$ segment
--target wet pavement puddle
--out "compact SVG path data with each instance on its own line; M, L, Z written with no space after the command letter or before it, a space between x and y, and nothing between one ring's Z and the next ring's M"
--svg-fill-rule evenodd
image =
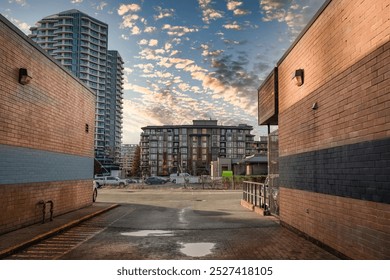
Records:
M212 253L211 250L214 248L215 244L216 243L179 243L183 246L182 247L180 250L182 253L188 256L193 257L202 257Z
M174 234L172 231L156 230L139 230L141 231L129 232L121 233L121 235L128 236L142 237L153 236L157 237L164 236L174 236Z

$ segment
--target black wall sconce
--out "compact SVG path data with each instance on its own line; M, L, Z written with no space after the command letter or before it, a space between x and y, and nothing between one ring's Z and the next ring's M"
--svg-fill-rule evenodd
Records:
M20 68L19 71L19 83L23 85L26 85L30 83L32 79L32 77L28 75L28 73L27 69L23 68Z
M297 69L299 70L295 70L295 71L292 78L295 82L296 85L299 86L303 85L304 81L304 70L302 69Z

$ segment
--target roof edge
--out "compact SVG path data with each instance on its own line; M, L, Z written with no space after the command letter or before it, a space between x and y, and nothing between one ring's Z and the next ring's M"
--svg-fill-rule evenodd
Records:
M89 90L94 96L96 95L94 91L85 84L70 71L68 70L61 64L52 57L42 48L31 39L18 28L2 15L0 13L0 22L2 22L10 29L14 32L31 46L39 52L65 72L85 88Z
M323 12L326 8L332 1L333 0L326 0L325 2L316 13L297 37L287 50L279 60L276 64L277 68L280 65L292 50L298 43L310 28L318 18Z

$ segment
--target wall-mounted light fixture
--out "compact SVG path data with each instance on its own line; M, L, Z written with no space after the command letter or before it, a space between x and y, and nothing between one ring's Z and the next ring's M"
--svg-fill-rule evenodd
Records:
M23 68L20 68L19 71L19 83L23 85L25 85L31 82L32 78L32 77L28 75L27 69Z
M304 81L304 70L302 69L296 69L294 73L292 78L295 82L296 85L299 86L303 85Z

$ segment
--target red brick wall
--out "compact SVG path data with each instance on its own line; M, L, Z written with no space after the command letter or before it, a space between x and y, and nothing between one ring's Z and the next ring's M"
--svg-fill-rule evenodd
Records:
M332 0L307 31L278 65L279 81L279 152L281 159L280 218L285 223L337 250L348 257L356 259L390 259L389 241L390 237L390 208L388 202L390 181L387 175L389 158L387 152L390 133L390 0L368 1L352 1ZM368 174L365 178L356 173L355 164L350 162L346 155L353 154L354 144L362 144L362 147L373 147L368 150L360 150L361 154L356 156L356 167ZM292 82L291 75L297 69L304 69L304 84L299 87ZM316 159L318 168L311 165L309 170L318 174L305 174L304 157L311 159ZM333 169L345 166L349 168L342 170L324 170L324 166ZM371 193L369 180L376 185L375 190ZM318 109L313 111L312 106L317 101ZM326 178L327 174L334 174L334 178ZM336 151L332 148L349 146ZM295 157L306 152L307 156ZM291 166L292 161L301 165ZM368 155L374 149L376 154ZM372 175L371 170L377 173Z
M93 162L94 152L95 98L94 93L67 71L52 60L38 47L4 18L0 15L0 143L2 147L21 147L31 149L35 151L47 151L59 156L73 156L89 159ZM36 206L39 200L54 200L54 216L83 207L92 203L92 184L93 170L91 170L90 179L49 182L48 181L16 184L9 184L0 181L0 233L16 229L20 227L40 221L41 217L40 207ZM30 84L22 85L18 83L18 74L19 68L27 68L29 75L33 78ZM1 170L0 172L9 172L9 177L17 177L28 172L28 165L18 170ZM87 123L89 127L89 132L84 131ZM46 175L40 174L42 178Z
M0 48L2 61L0 67L1 92L0 99L0 143L4 144L93 157L94 151L93 143L94 133L94 102L95 98L92 92L69 74L66 70L58 66L27 42L25 38L19 36L2 23L0 21ZM18 74L19 68L26 68L33 79L30 84L24 86L18 83ZM85 133L85 124L89 124L89 133Z
M47 201L54 201L53 215L56 216L90 205L92 202L92 184L89 179L84 181L68 181L40 183L19 184L5 185L0 185L0 233L8 232L33 223L41 223L43 215L43 206L38 203L42 200ZM50 212L50 208L48 203L46 206L46 221L49 222Z
M390 205L386 204L334 196L285 188L280 188L280 219L285 223L297 229L351 258L356 259L388 259L390 255L389 239L390 225Z
M281 156L307 151L376 139L390 136L390 88L390 18L390 0L370 1L347 1L333 0L314 23L282 62L279 66L279 105L280 147L279 151ZM291 80L292 73L299 68L304 69L304 85L298 87ZM318 110L314 112L311 108L314 102L318 102Z

